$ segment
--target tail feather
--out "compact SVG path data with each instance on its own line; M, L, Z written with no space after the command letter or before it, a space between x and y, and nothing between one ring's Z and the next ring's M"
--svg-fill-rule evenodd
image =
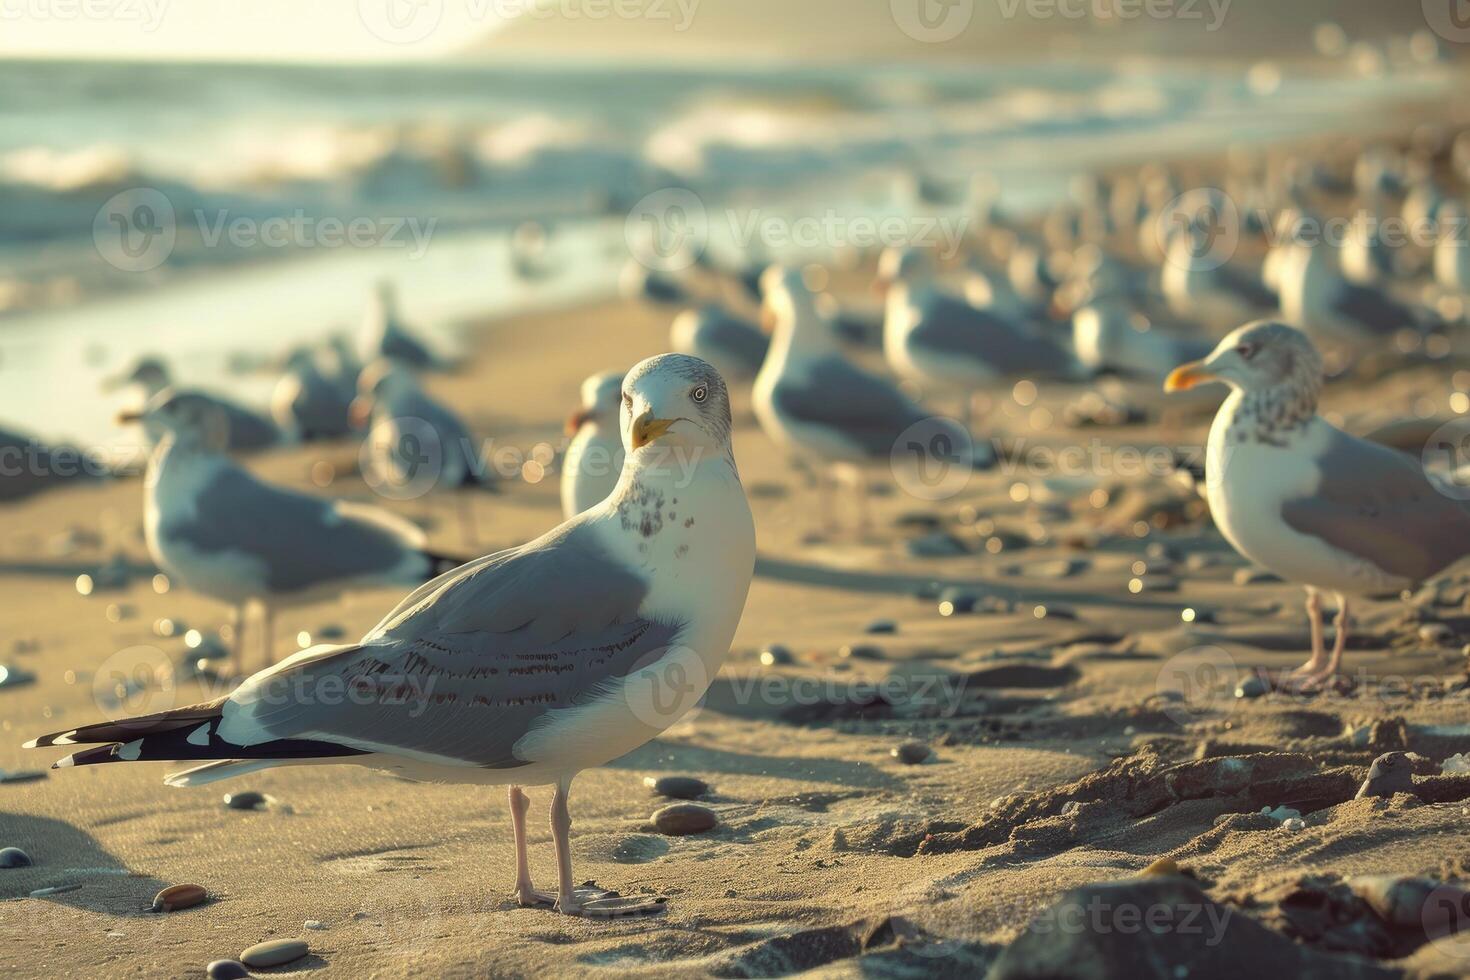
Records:
M282 763L273 760L236 760L215 761L176 773L171 773L165 777L165 784L174 787L191 787L210 783L273 767Z
M24 743L25 748L131 741L145 735L157 734L189 726L194 726L218 718L226 697L222 697L213 701L190 705L153 714L105 722L37 737Z

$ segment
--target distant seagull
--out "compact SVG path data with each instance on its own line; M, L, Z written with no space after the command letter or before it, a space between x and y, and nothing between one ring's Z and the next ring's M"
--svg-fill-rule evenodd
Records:
M317 352L302 346L289 355L284 372L273 390L271 401L272 414L279 426L303 441L341 439L352 431L349 412L355 388L346 385L338 367L329 373L324 371Z
M619 429L623 373L607 372L590 376L581 385L581 407L567 419L566 430L570 440L563 462L560 489L564 517L569 519L603 501L616 486L623 466L624 454Z
M1317 243L1295 243L1279 268L1281 315L1290 323L1317 334L1354 341L1380 339L1404 328L1422 329L1421 317L1415 310L1378 287L1352 283L1341 274L1335 243L1325 239Z
M690 294L685 286L669 274L645 266L636 259L630 258L621 271L619 279L620 293L625 299L642 300L658 304L682 304L690 301Z
M671 343L674 350L702 358L715 366L726 379L732 381L753 379L763 362L770 341L756 324L729 311L719 304L710 303L696 310L686 310L674 319L671 329Z
M428 369L436 366L436 358L427 345L415 335L400 317L396 291L391 281L381 280L371 296L362 329L368 361L382 356L418 369Z
M1206 342L1173 336L1152 326L1149 320L1129 303L1126 297L1116 294L1104 294L1091 298L1075 311L1072 317L1073 343L1078 362L1092 373L1109 372L1161 381L1182 361L1203 357L1211 351L1212 345Z
M980 386L1005 378L1070 375L1074 368L1073 356L1047 338L990 312L980 310L940 287L934 278L930 258L923 250L908 248L887 251L879 268L879 281L887 293L883 347L890 366L900 375L923 382L962 389L966 394L964 414L968 423L970 395Z
M74 447L48 444L28 435L0 428L0 503L19 500L48 489L98 478L109 473L105 460L91 456Z
M1359 285L1378 286L1395 277L1395 255L1379 231L1382 221L1376 201L1371 200L1354 213L1341 249L1341 266L1345 278Z
M1278 297L1255 276L1238 270L1227 261L1228 256L1216 252L1226 245L1217 237L1222 231L1206 226L1213 218L1197 218L1173 235L1166 251L1160 277L1160 286L1170 310L1178 317L1238 323L1242 320L1278 308Z
M692 357L665 354L639 363L625 381L621 427L629 461L613 496L534 541L452 570L408 596L357 644L306 649L215 700L138 718L101 723L31 740L35 746L107 743L63 758L57 768L139 760L180 760L203 764L168 777L170 786L195 786L280 765L350 763L382 769L410 779L509 786L512 831L516 849L514 897L523 905L554 904L562 913L604 917L661 911L663 899L576 887L569 841L569 789L575 774L624 755L658 735L697 703L721 667L742 612L756 559L754 527L732 454L730 410L724 383L710 366ZM526 846L526 785L552 785L551 830L559 874L555 895L537 891L532 885ZM330 547L337 561L350 560L355 547L347 541Z
M280 428L263 415L227 399L192 389L179 388L174 382L166 363L160 358L147 356L138 360L131 371L107 380L103 387L110 389L126 386L133 386L140 389L143 403L167 388L185 392L211 402L228 422L228 448L232 450L249 450L262 448L279 443L282 434Z
M1217 414L1208 439L1205 466L1208 499L1215 522L1229 542L1248 559L1307 587L1313 646L1312 657L1297 673L1305 683L1321 684L1338 671L1347 637L1348 596L1397 592L1429 578L1470 553L1470 506L1434 484L1418 458L1345 434L1317 415L1318 397L1323 384L1323 361L1304 334L1280 322L1261 321L1239 328L1223 339L1208 358L1178 367L1166 380L1166 391L1184 390L1209 381L1224 381L1232 390ZM1321 591L1335 592L1340 607L1334 648L1329 655L1322 638Z
M890 382L858 368L843 357L827 324L819 317L812 296L798 271L773 266L765 276L766 313L775 333L765 362L755 381L753 395L754 411L763 429L776 443L816 460L819 486L825 498L827 484L823 474L823 466L832 466L841 477L856 485L860 507L860 524L866 525L866 490L862 467L890 461L902 434L921 422L952 428L950 443L965 455L955 462L966 467L975 465L974 452L960 449L971 441L956 424L932 417ZM824 505L824 515L831 526L832 510Z
M384 511L294 492L264 483L223 455L222 420L214 405L196 396L164 391L141 412L122 416L124 421L142 420L167 432L150 459L145 485L145 537L154 562L182 586L236 607L243 634L245 606L253 601L261 606L262 648L271 663L274 608L336 594L352 588L419 584L443 570L447 561L425 550L423 536L414 526ZM241 645L237 635L235 656L239 667Z
M1437 284L1447 290L1465 296L1470 296L1470 227L1467 223L1467 213L1465 208L1457 202L1448 202L1439 210L1438 221L1439 235L1433 251L1433 271Z

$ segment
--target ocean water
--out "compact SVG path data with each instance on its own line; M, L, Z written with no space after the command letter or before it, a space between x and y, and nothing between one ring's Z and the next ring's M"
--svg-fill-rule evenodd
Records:
M303 66L0 62L0 308L0 424L92 444L111 443L112 396L100 395L100 382L145 352L165 355L182 380L264 403L272 378L235 367L357 325L370 284L384 276L397 282L406 315L448 351L463 320L607 294L637 241L639 208L670 194L701 209L698 242L719 258L821 258L845 242L856 218L926 215L962 220L978 174L999 188L1002 206L1021 211L1056 199L1074 173L1101 164L1185 154L1353 125L1376 110L1443 91L1449 80L1434 65L1370 78L1313 70L1250 85L1242 67L1161 63L719 69L527 65ZM527 220L546 233L533 276L517 275L511 233ZM790 229L801 218L817 220L818 240L769 236L764 228Z

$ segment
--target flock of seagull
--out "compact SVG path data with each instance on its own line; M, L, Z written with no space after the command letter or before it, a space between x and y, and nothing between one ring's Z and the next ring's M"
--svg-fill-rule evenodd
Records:
M387 434L365 457L386 482L405 482L425 439L442 447L437 485L457 491L484 483L468 426L418 384L438 359L401 324L386 285L373 296L371 359L364 365L344 343L293 354L267 420L201 393L172 387L161 364L146 361L126 379L150 392L137 418L154 444L146 482L145 531L153 559L186 587L239 607L260 604L265 665L230 694L199 705L47 735L30 745L93 743L58 766L160 759L200 762L168 781L191 786L279 765L358 763L416 778L507 785L518 856L516 898L587 916L656 912L660 903L576 886L570 870L568 788L577 771L609 761L657 735L699 698L727 655L753 573L756 540L732 445L731 385L747 386L759 426L794 457L861 489L915 425L941 426L965 468L993 465L989 440L972 438L974 394L1004 380L1086 381L1104 371L1144 379L1178 392L1214 380L1231 387L1208 437L1206 493L1218 528L1244 556L1306 587L1314 650L1293 681L1304 687L1328 683L1341 668L1350 597L1402 590L1470 554L1470 508L1414 458L1339 431L1316 412L1326 370L1318 346L1349 355L1391 345L1429 355L1464 327L1470 260L1460 221L1470 170L1470 135L1364 149L1350 174L1291 158L1230 175L1227 191L1181 191L1178 175L1164 167L1084 182L1036 228L983 208L968 256L948 268L924 247L892 247L876 266L881 312L845 309L824 292L820 267L722 266L707 257L685 276L630 275L643 299L686 307L671 323L672 352L587 378L569 425L561 488L565 522L525 545L464 563L427 549L418 529L385 512L268 485L231 460L230 450L259 444L265 424L300 438L335 437L362 425ZM358 643L314 646L275 664L269 645L271 609L364 585L400 585L414 590ZM1437 230L1425 247L1316 239L1309 229L1345 205L1375 221L1410 214ZM534 889L526 862L523 785L553 785L552 825L559 875L555 894ZM915 390L960 397L957 419L927 409ZM1339 598L1335 646L1325 648L1321 594ZM1233 245L1220 254L1217 224L1234 210ZM665 465L669 451L695 462L687 475ZM361 698L320 697L327 680Z

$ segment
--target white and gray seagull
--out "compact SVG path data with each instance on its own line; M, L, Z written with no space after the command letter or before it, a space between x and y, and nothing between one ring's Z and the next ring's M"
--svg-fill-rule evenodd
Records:
M570 439L562 464L560 492L564 518L571 518L605 499L615 487L621 472L625 455L619 432L619 415L622 404L621 389L624 376L623 372L607 372L587 377L580 388L581 408L568 417L565 430Z
M243 635L247 606L260 606L260 642L267 664L272 663L273 612L278 607L338 594L349 588L420 584L457 562L427 551L419 528L385 511L300 493L264 483L224 455L223 421L213 404L197 396L164 391L141 412L123 415L123 421L140 421L165 433L150 457L145 483L145 538L156 565L184 587L234 606ZM236 668L240 666L242 642L235 637Z
M514 895L522 905L554 903L563 914L614 915L660 910L660 899L575 888L569 842L569 788L575 774L617 758L657 736L698 702L725 658L745 603L755 561L754 526L732 454L730 409L724 381L705 361L667 353L639 363L623 381L620 426L628 456L617 487L606 500L526 545L475 560L417 589L356 644L305 649L216 700L143 717L98 724L34 739L29 746L105 743L64 758L58 767L140 760L179 760L203 764L167 778L172 786L192 786L281 765L352 763L383 769L411 779L507 785L517 861ZM559 878L554 896L533 888L526 852L526 785L552 785L551 825Z
M1206 494L1215 522L1228 541L1246 558L1306 587L1313 649L1310 660L1295 672L1304 685L1322 684L1339 671L1348 633L1348 596L1394 593L1429 578L1470 553L1470 505L1433 480L1417 458L1341 432L1316 413L1323 380L1323 360L1303 332L1279 322L1261 321L1241 327L1225 337L1207 358L1178 367L1165 382L1166 391L1184 390L1209 381L1222 381L1233 389L1217 413L1207 440ZM1324 645L1320 592L1335 592L1339 605L1335 643L1329 654Z

